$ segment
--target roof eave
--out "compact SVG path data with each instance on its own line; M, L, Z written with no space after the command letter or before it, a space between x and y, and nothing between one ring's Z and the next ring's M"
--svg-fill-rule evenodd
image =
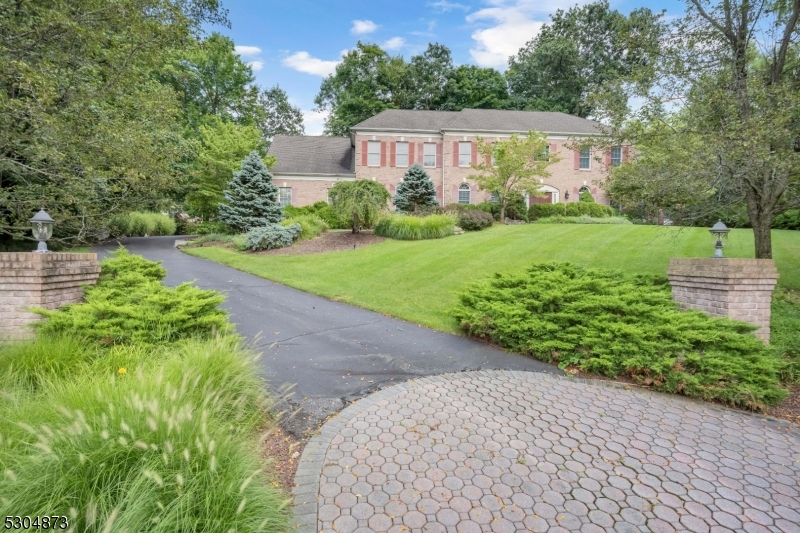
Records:
M289 172L277 170L271 170L273 177L278 175L283 176L293 176L326 177L355 177L355 172L344 174L323 173L303 172Z
M471 129L449 128L447 129L443 129L441 133L445 135L449 133L474 133L495 134L526 133L531 130L489 130ZM602 132L589 133L585 132L570 132L548 131L543 131L541 132L550 135L579 135L583 136L590 135L592 136L597 135L602 135Z
M355 132L364 131L376 132L397 133L428 133L440 135L442 130L428 129L411 129L389 128L361 127L362 128L351 127L351 131Z

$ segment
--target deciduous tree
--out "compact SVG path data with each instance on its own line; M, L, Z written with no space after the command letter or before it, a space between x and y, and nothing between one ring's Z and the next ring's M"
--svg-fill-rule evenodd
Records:
M359 233L362 227L369 227L374 223L380 213L386 211L388 207L387 202L391 196L384 186L374 181L364 179L360 180L339 182L328 191L335 212L342 220L352 220L352 233Z

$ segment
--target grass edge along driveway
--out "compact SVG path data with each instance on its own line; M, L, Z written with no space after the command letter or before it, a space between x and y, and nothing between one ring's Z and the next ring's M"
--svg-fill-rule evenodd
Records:
M508 273L522 270L536 262L567 261L586 266L615 269L630 273L665 274L671 257L710 257L713 252L713 242L707 228L681 228L628 225L496 225L484 231L425 241L388 241L360 249L314 255L290 256L260 255L238 252L230 248L208 247L185 249L185 253L213 261L314 294L359 306L443 331L460 334L456 321L447 312L456 302L458 293L468 284L498 272ZM773 230L773 253L780 276L779 287L800 289L800 231ZM752 229L733 229L724 248L725 257L754 258Z

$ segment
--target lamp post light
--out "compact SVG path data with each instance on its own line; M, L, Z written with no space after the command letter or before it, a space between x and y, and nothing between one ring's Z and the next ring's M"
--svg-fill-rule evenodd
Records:
M42 208L29 222L32 224L32 228L33 236L39 241L37 250L34 252L43 253L50 252L47 248L46 241L52 236L54 221Z
M727 237L730 230L720 219L709 231L716 239L715 248L715 252L713 258L723 258L722 250L723 246L722 240Z

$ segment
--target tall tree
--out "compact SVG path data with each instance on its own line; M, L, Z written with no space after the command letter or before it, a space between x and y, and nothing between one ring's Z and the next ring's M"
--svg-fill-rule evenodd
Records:
M472 65L462 65L450 72L444 90L444 102L438 107L443 110L461 110L466 108L491 109L504 109L508 104L508 93L506 81L502 74L493 68L483 68Z
M427 49L421 54L412 57L410 63L410 71L415 93L415 101L414 108L427 110L438 109L441 105L445 97L445 88L453 69L453 64L450 49L438 43L429 43Z
M259 126L266 141L270 142L275 135L304 135L303 115L301 110L296 106L292 106L285 91L277 85L261 92L257 103L263 112Z
M662 14L654 14L649 8L641 8L632 12L628 17L610 8L607 0L599 0L590 4L557 11L536 37L509 59L509 68L506 74L514 107L524 109L561 111L583 117L592 114L592 105L585 100L588 94L608 81L629 73L632 67L657 55L658 38L663 31Z
M330 112L325 124L325 132L330 135L341 136L348 135L350 127L388 108L395 107L391 101L388 70L389 58L388 54L376 45L362 43L359 41L355 49L347 53L337 67L335 72L324 79L315 100L318 110Z
M685 212L680 196L673 205L650 195L651 205L677 209L687 216L702 216L703 207L714 209L739 201L745 205L754 233L756 258L771 258L772 252L770 228L776 215L800 205L800 30L800 0L727 0L717 3L707 0L688 0L687 15L673 25L670 38L664 40L658 60L650 65L642 65L603 99L602 117L611 124L610 141L630 140L648 149L617 177L613 171L614 185L631 192L630 183L638 180L650 191L667 187L667 179L684 190L699 191L697 198L690 202L693 212ZM635 111L628 109L613 93L627 90L643 104ZM664 110L683 103L679 111L670 114ZM645 172L658 166L661 171L649 176ZM658 132L657 138L650 135L653 129ZM651 126L660 123L670 127ZM671 149L670 157L663 157Z
M549 154L549 143L545 134L531 130L526 136L522 137L514 133L509 139L490 143L478 137L477 150L483 156L481 164L470 166L481 173L468 176L477 182L480 189L488 191L495 195L500 205L500 222L504 222L506 209L511 198L515 194L527 193L537 195L541 184L539 179L550 177L548 166L560 160L557 154Z
M197 37L203 23L226 23L225 15L215 0L142 0L46 2L31 0L0 3L0 134L0 232L7 235L29 235L27 220L43 205L57 222L55 238L73 242L91 240L100 235L111 213L155 205L182 177L178 164L191 158L191 145L181 136L180 111L174 91L153 79L153 72L162 68L169 54Z
M176 58L170 68L166 69L165 78L181 96L187 121L195 130L202 123L203 117L210 115L241 124L256 125L263 121L263 110L258 107L259 89L254 84L255 78L251 67L236 54L233 41L227 37L215 32L207 38L188 49L176 53Z

